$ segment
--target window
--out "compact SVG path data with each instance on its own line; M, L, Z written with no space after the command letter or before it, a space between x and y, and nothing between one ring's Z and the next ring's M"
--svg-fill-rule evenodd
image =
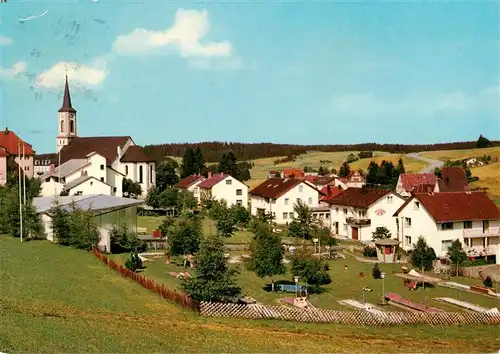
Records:
M150 177L150 183L154 183L153 176L153 166L154 165L150 164L150 173L149 171Z
M104 177L102 177L100 178L101 182L104 182Z
M83 192L81 191L77 191L75 194L75 196L78 196L83 195Z
M274 204L276 203L276 199L275 198L271 198L271 203Z
M450 247L453 241L454 240L443 240L441 243L441 251L443 252L447 252L449 247Z
M139 166L139 183L143 183L143 166Z
M74 131L75 129L75 125L74 120L71 119L70 122L70 133L74 133L76 131Z
M289 204L289 198L285 198L284 200L284 204L287 205Z
M405 218L405 227L407 228L411 228L411 218Z
M441 230L452 230L453 228L453 222L449 222L447 223L442 223L441 226Z
M93 181L91 181L90 183L91 187L93 185Z
M387 196L387 201L390 205L393 201L393 196Z
M116 193L117 191L117 187L113 187L113 192Z
M299 192L303 192L303 187L301 184L299 187Z
M63 133L64 131L64 120L61 120L60 127L60 132ZM61 143L62 145L62 140Z
M366 211L362 210L359 210L358 213L359 217L366 217Z
M348 210L346 209L348 208L344 208L343 211L344 215L347 215Z
M417 201L415 201L414 204L414 209L417 210L419 209L420 205L421 204Z
M240 206L242 206L243 203L242 200L236 200L236 204Z
M294 212L289 212L289 217L290 219L294 219Z
M26 166L24 167L25 171L29 171L29 166Z
M464 221L463 224L463 228L466 229L472 229L472 221Z
M330 213L325 213L325 219L329 219L330 217Z
M412 242L411 244L411 237L409 236L405 236L405 245L410 246L411 246Z
M339 208L337 206L335 209L336 213L340 212L339 211Z
M232 185L232 180L231 179L227 179L226 181L226 185Z
M104 166L102 163L100 166L100 170L104 170Z
M347 224L343 224L343 230L346 231L347 231Z
M236 195L241 196L242 194L242 189L237 189L236 191Z
M288 213L287 212L283 212L283 219L288 219Z
M313 199L314 198L310 197L308 199L308 204L311 205L313 201Z
M125 175L128 175L128 167L126 164L125 169Z

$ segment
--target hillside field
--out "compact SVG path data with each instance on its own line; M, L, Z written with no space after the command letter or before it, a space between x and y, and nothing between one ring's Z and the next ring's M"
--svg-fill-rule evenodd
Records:
M500 205L500 160L486 165L471 168L472 175L480 178L479 181L470 183L470 188L487 188L487 192L496 203ZM491 156L492 160L500 159L500 147L493 147L489 148L479 149L457 150L426 152L421 154L422 156L443 161L452 160L465 159L487 155Z
M1 259L0 276L2 283L0 294L0 352L18 352L234 352L411 352L495 352L500 346L495 326L452 326L443 328L427 326L370 327L299 323L275 321L261 321L205 318L179 308L126 278L120 276L97 260L91 253L55 245L45 241L31 241L20 244L19 239L0 236Z

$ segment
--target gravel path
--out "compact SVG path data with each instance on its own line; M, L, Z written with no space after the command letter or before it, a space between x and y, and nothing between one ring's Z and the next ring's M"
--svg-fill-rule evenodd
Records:
M428 164L421 172L421 173L425 173L434 172L435 168L441 168L445 165L443 161L431 159L421 156L420 153L411 153L406 155L408 156L406 157L414 159L419 160Z

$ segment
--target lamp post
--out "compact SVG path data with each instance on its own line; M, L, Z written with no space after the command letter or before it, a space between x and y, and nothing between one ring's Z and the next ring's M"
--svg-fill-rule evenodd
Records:
M298 282L299 278L298 276L294 276L295 287L296 291L296 297L298 297Z
M382 283L382 301L384 304L385 300L385 278L386 274L385 272L381 272L380 277L381 275Z

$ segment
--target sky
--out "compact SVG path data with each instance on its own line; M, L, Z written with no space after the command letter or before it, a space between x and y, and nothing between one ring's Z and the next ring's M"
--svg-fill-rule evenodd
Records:
M68 74L74 108L78 111L78 132L80 136L130 135L139 145L181 142L217 141L266 142L301 144L341 144L366 142L420 144L453 141L476 140L480 133L493 140L500 140L499 55L499 2L327 2L283 1L131 2L98 0L9 2L0 4L0 126L16 131L40 153L54 152L65 74Z

